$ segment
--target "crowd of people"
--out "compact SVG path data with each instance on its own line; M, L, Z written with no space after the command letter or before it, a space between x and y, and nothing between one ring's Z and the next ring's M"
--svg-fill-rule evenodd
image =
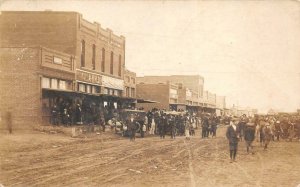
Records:
M137 131L143 138L146 135L159 135L163 140L167 134L174 139L178 136L186 136L187 139L195 135L195 129L202 127L202 138L206 138L210 135L215 138L216 136L217 127L220 122L220 118L215 115L211 115L207 113L204 113L200 115L190 111L181 111L177 112L173 111L160 110L155 108L147 112L142 112L137 110L133 113L126 113L124 109L116 109L113 107L106 106L100 110L95 104L87 105L76 104L75 106L72 106L67 103L63 103L58 106L54 105L51 111L51 123L54 125L59 125L61 124L65 126L78 125L101 125L103 132L108 125L112 131L119 132L124 136L129 136L132 141Z
M53 106L52 111L51 122L55 125L61 124L68 125L74 124L81 125L101 125L104 132L106 125L110 127L111 131L122 134L122 136L127 136L132 141L134 141L138 132L141 138L156 135L163 139L168 135L174 140L177 136L184 136L188 140L195 135L195 129L201 129L201 138L216 137L218 127L220 123L229 125L226 132L226 136L229 142L230 158L231 162L236 161L237 148L239 142L245 141L247 153L254 153L253 144L255 140L260 143L264 150L268 149L268 146L271 141L279 141L283 139L287 141L300 140L300 115L282 115L262 116L256 115L253 117L243 115L239 118L232 116L217 117L216 114L202 113L195 113L191 111L180 111L180 112L161 110L155 108L147 112L136 110L129 110L129 112L111 107L106 106L101 110L95 105L82 106L79 104L71 108L68 104L61 107Z
M229 127L227 129L226 136L229 142L230 158L232 162L236 161L236 157L238 145L239 142L245 141L247 152L254 154L253 145L253 141L257 140L263 148L265 150L267 150L268 146L271 141L280 141L281 138L287 141L300 140L300 115L285 115L259 116L257 115L253 117L248 117L245 115L243 115L239 118L231 118Z

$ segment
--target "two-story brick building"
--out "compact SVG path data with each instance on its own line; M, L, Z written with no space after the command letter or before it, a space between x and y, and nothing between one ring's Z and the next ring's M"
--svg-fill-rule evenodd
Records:
M73 102L82 104L83 100L98 106L119 107L121 106L122 101L128 101L128 97L126 97L124 81L125 63L125 37L116 35L109 29L103 29L99 23L92 23L82 18L82 15L76 12L41 11L34 12L16 11L3 11L0 16L1 48L1 72L6 72L1 75L1 98L5 95L7 100L16 100L15 95L11 95L3 89L5 83L14 81L13 77L20 81L10 85L13 88L26 85L37 91L40 95L34 95L36 99L39 98L39 103L34 102L29 104L35 105L34 109L43 106L42 111L49 111L53 104L59 102L64 99L72 99ZM27 74L37 76L33 79L40 82L33 81L24 84ZM15 105L6 103L2 105L1 112L3 113L6 108ZM24 92L19 95L26 95L30 89L26 88ZM17 67L9 65L13 62L19 62ZM28 111L30 107L20 106L24 110ZM130 103L135 94L130 96ZM33 114L38 117L41 114ZM33 66L36 68L27 68Z

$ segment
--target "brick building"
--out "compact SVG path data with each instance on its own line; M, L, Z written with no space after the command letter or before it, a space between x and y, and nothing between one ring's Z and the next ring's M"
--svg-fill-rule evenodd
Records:
M179 104L178 101L179 97L178 96L178 86L169 82L165 83L141 83L136 85L137 91L137 98L144 98L148 100L157 101L154 103L137 103L137 108L143 107L146 111L150 110L154 108L169 110L172 109Z
M14 97L1 87L1 97L6 96L4 107L2 103L1 113L3 113L9 106L13 107L15 103L8 104L9 100L15 100L16 102L26 94L32 94L31 88L37 92L34 94L36 101L29 104L34 106L24 106L19 109L25 112L23 116L27 116L25 111L29 112L32 108L36 109L33 116L40 116L40 113L36 113L37 110L42 111L45 117L49 115L47 112L53 105L61 99L72 98L72 102L78 102L82 104L83 100L94 103L98 106L121 107L123 101L135 103L133 94L129 101L124 90L125 56L125 37L116 35L109 29L103 29L99 23L92 23L82 18L82 15L76 12L36 11L38 12L10 11L3 11L0 16L1 48L1 72L6 72L1 77L1 84L8 86L8 82L14 82L12 75L20 81L13 85L10 85L12 89L19 90L19 84L27 85L25 92L18 97ZM26 75L30 74L35 81L31 81L23 84L23 80L27 80ZM11 66L11 61L18 62L20 66ZM39 106L43 106L42 110L40 110ZM133 84L129 85L134 89ZM131 72L132 77L135 73ZM35 68L27 68L32 66ZM59 88L64 88L63 91Z
M12 112L14 119L14 124L21 128L28 128L21 125L26 123L26 125L31 124L40 123L43 117L43 113L50 110L49 104L54 102L53 98L49 100L49 95L53 94L53 91L61 93L61 94L71 92L74 88L75 82L74 61L70 55L45 48L37 47L17 47L11 48L0 48L1 65L0 68L1 74L0 78L1 86L0 93L1 103L0 107L1 115L2 117L8 111ZM63 62L60 64L55 63L55 58L59 59Z
M124 74L124 86L123 97L124 97L128 98L127 103L125 100L124 104L131 108L133 108L135 107L136 97L136 73L128 70L129 69L125 69Z
M178 99L169 104L172 110L188 110L196 112L200 111L203 105L202 101L203 96L204 78L198 75L173 75L169 76L151 76L137 77L137 91L138 95L144 97L145 99L155 99L152 97L148 98L148 95L140 94L145 92L141 89L147 89L147 85L151 86L161 84L172 85L176 86L176 92ZM161 90L157 89L151 91L155 94L157 90L156 95L161 96L163 94ZM157 101L161 102L161 97L159 97ZM143 86L139 85L143 84Z

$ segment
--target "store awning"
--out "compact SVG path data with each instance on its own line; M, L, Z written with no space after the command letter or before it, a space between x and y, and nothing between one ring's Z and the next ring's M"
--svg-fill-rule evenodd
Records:
M155 101L143 99L136 99L137 101L137 103L160 103L157 101Z

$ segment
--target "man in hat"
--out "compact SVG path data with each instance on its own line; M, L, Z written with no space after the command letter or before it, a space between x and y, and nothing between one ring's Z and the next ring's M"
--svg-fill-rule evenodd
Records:
M263 128L264 140L264 150L266 150L268 146L268 143L269 145L271 138L272 140L272 135L270 125L267 121L265 124L265 127Z
M236 119L232 119L234 120L229 124L231 125L227 128L226 135L226 136L229 142L230 154L230 163L231 163L236 161L236 157L238 144L239 137L238 132L239 132L238 128L236 124L237 123Z
M254 155L253 148L252 144L255 138L255 125L253 121L252 121L248 123L247 123L244 130L244 138L246 143L247 153L249 153L251 148L252 155L253 153Z
M130 134L130 141L135 141L136 132L137 126L136 128L137 124L136 126L136 121L133 114L131 114L129 119L127 123L128 125L128 130Z
M202 138L204 138L208 137L209 129L209 121L208 117L210 116L206 115L205 115L202 121Z

